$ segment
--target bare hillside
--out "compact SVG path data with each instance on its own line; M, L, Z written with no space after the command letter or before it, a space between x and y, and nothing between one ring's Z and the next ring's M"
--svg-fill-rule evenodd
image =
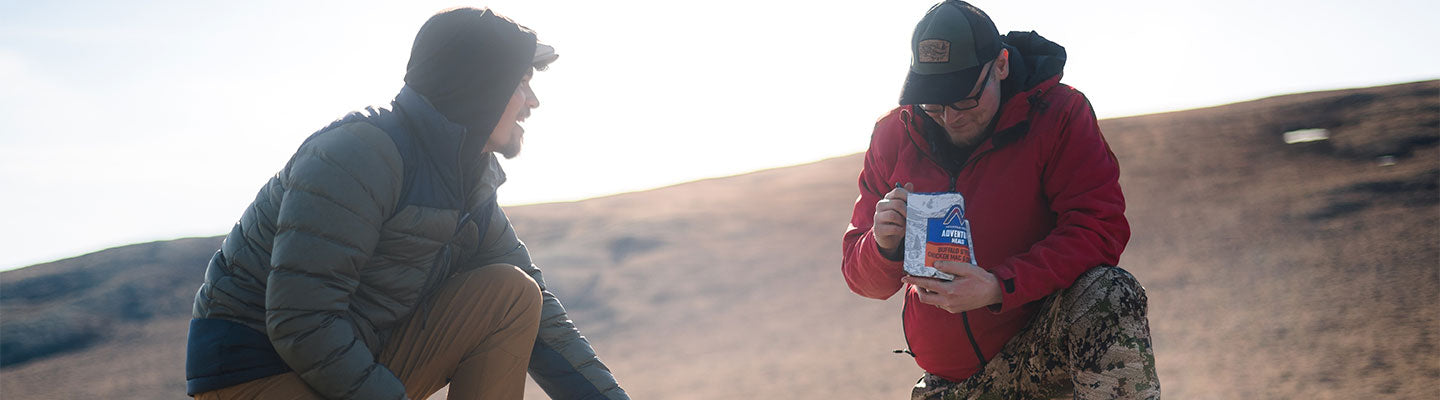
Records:
M1121 262L1148 288L1157 358L1165 397L1177 399L1284 398L1428 398L1440 381L1440 169L1440 80L1380 87L1283 96L1210 108L1101 121L1120 162L1134 236ZM921 373L909 358L889 351L902 347L899 300L873 301L849 293L839 271L841 237L855 199L859 154L815 163L590 200L509 208L510 217L552 286L624 386L636 399L899 399ZM0 396L6 399L95 398L183 398L183 346L189 302L218 237L128 246L0 274ZM1330 140L1286 145L1282 133L1301 128L1329 128ZM533 385L529 397L545 398Z
M1440 80L1405 85L1285 96L1207 109L1105 121L1102 125L1120 159L1135 234L1123 261L1135 270L1150 291L1155 340L1165 392L1181 398L1430 398L1440 376L1440 228ZM1300 128L1329 128L1331 140L1286 145L1280 135Z

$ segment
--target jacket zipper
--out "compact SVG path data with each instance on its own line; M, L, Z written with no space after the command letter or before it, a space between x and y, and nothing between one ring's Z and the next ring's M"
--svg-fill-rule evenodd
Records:
M961 312L960 314L967 339L973 351L979 362L979 366L983 367L987 362L971 328L968 316L968 312ZM908 338L908 327L904 317L904 311L908 306L908 295L903 299L902 310L902 332L906 342L906 349L894 350L894 353L904 353L909 354L912 358L916 356L913 351ZM992 148L978 154L974 154L960 169L961 173L972 164L980 157L993 150ZM949 191L954 193L958 188L959 173L951 174L947 173L951 178L952 184ZM929 160L938 167L940 165L933 160ZM945 170L941 166L940 170Z
M971 328L967 312L961 312L962 322L968 342L977 358L982 368L987 362ZM951 179L950 193L958 190L958 180L961 174L981 157L996 149L993 145L990 149L971 155L958 171L954 174L946 173ZM902 307L902 329L906 342L906 350L895 350L896 353L907 353L914 357L908 338L908 328L904 320L903 310L908 307L908 296L905 296ZM920 149L922 155L927 155L925 158L942 171L946 170L937 161L929 157L927 153ZM912 139L912 145L919 146Z
M468 212L462 214L450 239L440 247L431 270L422 288L422 298L421 303L424 313L421 317L421 330L424 331L427 327L428 313L432 305L430 297L433 293L444 281L448 276L452 266L452 259L451 261L453 243L460 234L467 222L471 219L472 215Z
M979 362L979 366L983 367L987 362L971 328L971 325L968 316L968 311L961 313L962 321L967 338ZM986 151L972 156L953 177L950 192L955 192L958 188L958 183L959 175L976 160L991 150Z
M968 312L962 312L961 314L962 320L967 337L978 360L980 367L983 367L987 362L975 337L971 329L969 320L968 319Z
M982 368L987 362L973 332L968 316L968 311L961 313L962 323L969 343ZM951 176L952 184L949 191L955 193L958 189L958 181L962 173L976 162L982 157L990 152L994 151L996 147L992 144L990 148L976 154L972 154L957 172ZM992 133L992 141L994 133Z

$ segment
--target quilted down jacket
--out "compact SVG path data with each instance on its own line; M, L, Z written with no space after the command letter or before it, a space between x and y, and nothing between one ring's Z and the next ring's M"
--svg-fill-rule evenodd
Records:
M412 313L424 297L450 275L492 263L511 263L530 273L543 291L542 321L530 367L536 381L556 398L580 398L599 393L616 400L627 396L566 315L496 202L495 191L505 177L492 153L468 162L459 158L465 129L446 120L418 94L406 87L388 109L370 108L353 114L316 133L303 144L288 164L265 184L212 259L195 300L187 366L189 393L203 392L293 369L321 394L333 398L403 399L403 385L376 358L390 331Z
M187 352L187 392L192 395L294 370L313 390L328 398L404 399L403 383L376 358L391 334L447 277L488 264L508 263L527 271L543 292L542 316L528 372L555 399L628 398L551 292L495 199L505 176L494 156L481 150L525 72L531 70L537 41L533 32L485 9L459 8L436 14L421 28L412 51L403 88L388 107L371 107L345 116L310 136L281 170L264 185L211 260L194 302Z

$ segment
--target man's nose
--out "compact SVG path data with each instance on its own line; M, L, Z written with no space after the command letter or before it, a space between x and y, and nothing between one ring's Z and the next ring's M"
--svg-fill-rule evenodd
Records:
M963 112L955 110L948 108L950 107L945 107L941 113L941 118L943 122L949 122L957 119Z
M530 108L538 108L540 104L538 98L532 88L527 84L525 88L526 100L526 105Z

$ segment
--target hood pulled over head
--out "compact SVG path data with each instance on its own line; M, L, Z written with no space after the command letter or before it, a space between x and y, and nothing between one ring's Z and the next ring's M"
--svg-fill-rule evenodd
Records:
M499 120L512 94L525 74L531 69L537 43L536 36L531 30L489 10L466 7L450 9L435 14L421 28L414 41L404 80L407 85L423 96L447 119L466 128L470 140L476 140L483 145Z

